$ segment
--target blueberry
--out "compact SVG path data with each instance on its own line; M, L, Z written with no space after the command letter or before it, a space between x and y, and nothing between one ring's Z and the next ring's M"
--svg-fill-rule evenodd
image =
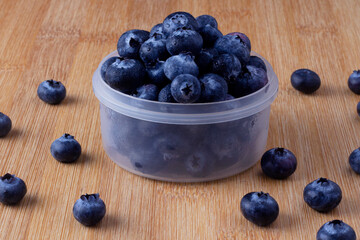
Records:
M100 71L102 79L106 80L105 79L105 76L107 68L118 59L120 58L118 57L112 57L108 59L102 64Z
M158 96L158 101L161 102L168 102L172 103L176 102L172 95L171 94L171 84L166 85L163 89L162 88Z
M202 90L201 93L200 101L203 102L211 102L224 101L226 98L228 87L226 81L220 76L216 74L210 73L202 76L199 80L201 83Z
M283 179L288 177L294 173L296 169L297 165L297 160L295 156L290 150L282 148L274 148L269 150L264 153L261 159L261 167L263 172L268 176L272 178L279 179Z
M0 113L0 138L3 137L5 137L10 131L12 126L12 122L10 118L6 115L1 112Z
M201 94L201 88L200 83L198 79L192 75L188 74L183 74L178 76L172 81L171 86L171 93L175 100L180 103L190 103L194 102L198 100Z
M100 198L98 193L94 194L89 194L81 195L80 199L78 199L75 203L73 207L73 214L76 220L82 224L86 226L92 226L96 224L102 220L105 215L106 211L106 207L104 201Z
M53 157L58 161L64 163L70 163L75 161L80 157L81 153L81 146L74 138L74 137L69 134L65 133L64 135L54 141L51 145L51 146L50 150Z
M351 91L355 93L356 94L360 94L360 70L355 71L353 71L353 72L348 79L348 85Z
M250 52L251 50L251 44L250 39L243 33L237 32L233 32L226 35L237 36L242 40L240 41L244 42L249 50Z
M308 184L305 188L303 193L304 201L312 208L317 211L322 212L328 212L338 206L342 198L342 192L339 186L334 182L325 178L320 178Z
M152 84L146 84L142 86L138 87L135 94L133 95L137 97L137 98L150 100L155 101L157 100L159 91L156 85Z
M150 37L153 37L156 33L156 35L160 35L162 37L160 38L166 39L166 37L163 31L163 25L164 24L160 23L156 25L151 29L150 33Z
M167 163L164 159L162 155L157 151L157 149L152 148L152 145L153 141L150 137L149 141L144 140L137 143L138 149L134 149L130 154L129 158L132 165L135 170L145 174L152 174L158 172L162 169L166 167Z
M263 60L260 58L256 56L250 56L249 62L246 64L249 65L254 66L258 68L262 68L266 73L267 71L267 69L265 64Z
M168 52L172 55L176 55L182 52L190 52L194 55L195 55L199 54L203 46L203 40L201 35L197 32L192 30L186 29L181 28L181 29L175 31L167 38L166 43L166 48Z
M145 63L153 62L157 60L165 60L168 58L169 54L167 51L166 46L166 39L160 39L156 33L155 36L150 38L143 43L140 48L139 52L141 60Z
M164 72L167 78L171 80L172 80L179 75L184 74L190 74L196 76L198 76L199 72L199 69L194 60L194 58L191 54L185 53L179 53L181 54L177 55L171 57L166 60L164 67Z
M212 48L208 48L206 49L202 49L199 54L195 57L195 62L197 65L199 69L199 72L203 73L207 73L212 72L212 68L213 60L219 55L216 49Z
M235 99L232 95L228 94L227 93L225 100L230 100Z
M186 157L184 162L187 173L194 177L197 177L202 178L208 176L211 172L214 166L215 160L213 156L210 153L208 149L202 148L200 147L191 152L191 154Z
M360 117L360 102L358 102L357 107L357 113Z
M350 155L349 158L349 162L352 169L358 174L360 174L360 148L355 149Z
M154 62L146 65L146 71L151 84L152 83L160 87L164 86L170 82L169 80L165 75L164 69L165 63L164 61L156 61Z
M241 64L237 57L235 55L231 54L221 54L213 60L213 62L212 71L224 77L227 82L229 82L233 81L240 75L241 71Z
M317 233L316 240L356 240L356 234L352 227L340 220L334 220L326 223L321 227Z
M122 92L127 93L135 91L137 87L141 86L144 82L146 77L146 72L145 68L142 63L138 60L134 59L122 59L115 62L108 67L106 73L105 80L108 84L111 87Z
M252 93L260 89L265 86L268 82L267 74L266 73L263 69L248 65L244 67L241 73L235 81L230 82L229 85L229 92L235 97L241 97Z
M8 173L4 174L6 175L0 177L0 202L6 205L12 205L17 203L21 201L25 195L27 191L27 188L25 182L21 179L15 176Z
M117 44L117 50L120 57L125 58L132 58L136 59L139 58L139 50L141 46L149 37L149 32L144 30L133 29L125 32L120 37Z
M243 197L240 204L242 214L246 219L255 224L261 226L265 226L269 225L276 220L279 214L279 208L278 204L274 198L267 193L259 192L250 192Z
M239 59L242 64L246 64L249 61L250 57L250 51L248 47L244 41L238 36L234 35L225 35L217 40L214 46L214 48L216 48L220 54L225 53L233 54Z
M179 29L184 27L192 30L197 31L199 27L198 23L194 17L190 14L186 12L174 12L166 17L163 23L163 32L167 37L169 36L175 31Z
M198 16L196 19L199 25L199 28L201 28L209 24L212 27L217 29L218 28L218 24L216 19L213 17L209 15L200 15L202 16Z
M208 24L204 26L199 29L199 32L202 37L203 41L203 46L207 48L212 47L213 47L215 43L219 38L223 36L223 35L218 29L213 27Z
M297 69L299 70L294 71L291 76L291 83L293 87L297 90L306 94L310 94L314 92L320 88L321 82L320 78L319 77L315 72L308 69Z
M66 91L65 87L61 82L57 81L50 79L52 80L47 80L42 82L38 87L37 92L38 97L43 101L49 104L58 104L64 99L66 95Z

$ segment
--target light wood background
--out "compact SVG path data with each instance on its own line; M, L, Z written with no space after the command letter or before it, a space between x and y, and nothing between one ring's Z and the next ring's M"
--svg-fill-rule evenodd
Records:
M11 117L14 128L7 137L0 140L0 174L14 173L27 183L28 193L19 205L11 207L0 205L0 239L208 239L314 239L320 226L329 220L340 219L351 225L360 237L360 177L350 170L348 157L352 150L360 146L360 119L356 113L356 105L360 98L347 88L347 79L354 69L360 68L360 0L335 1L325 0L314 1L264 0L183 1L96 0L0 0L0 110ZM272 106L268 143L268 147L283 146L293 151L298 158L298 168L294 175L284 181L271 180L263 175L258 164L246 172L224 180L200 184L174 184L145 179L126 172L112 162L106 155L102 147L100 131L99 104L92 91L92 75L102 58L115 49L118 38L126 30L134 28L149 29L175 10L190 11L193 15L210 14L216 17L223 33L238 31L248 34L254 50L269 60L280 80L279 94ZM239 210L240 199L247 191L268 191L280 204L280 215L274 224L265 228L258 227L245 220ZM302 198L302 191L306 184L319 177L327 177L337 182L343 189L343 199L338 208L327 214L320 214L307 207ZM98 226L90 228L82 226L72 217L72 206L81 194L99 192L107 206L107 214ZM51 142L66 132L76 136L83 148L83 154L77 163L68 165L60 164L52 158L49 150ZM289 78L292 72L303 67L314 69L322 79L321 89L315 95L304 95L292 89ZM51 106L40 101L36 94L38 83L51 78L64 82L68 96L60 106Z

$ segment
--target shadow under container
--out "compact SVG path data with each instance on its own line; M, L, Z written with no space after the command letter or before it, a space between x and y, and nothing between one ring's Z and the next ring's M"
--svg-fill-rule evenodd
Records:
M269 63L264 58L253 52L251 53L263 59L266 65L269 82L265 87L247 96L231 100L212 103L197 103L189 104L156 102L137 98L117 91L108 86L101 77L100 69L104 61L113 56L117 56L117 52L115 51L103 59L93 76L93 90L100 103L100 109L101 127L103 146L110 159L129 172L145 177L158 180L177 182L199 182L220 179L240 173L254 165L261 157L265 150L268 133L270 110L270 106L277 94L278 88L278 79Z

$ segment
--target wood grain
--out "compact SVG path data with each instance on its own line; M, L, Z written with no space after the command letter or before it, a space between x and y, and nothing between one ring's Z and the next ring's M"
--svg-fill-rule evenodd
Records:
M360 237L360 187L360 177L351 171L347 161L352 150L360 146L360 119L356 114L356 105L360 98L347 89L347 79L353 70L360 67L360 2L356 0L337 1L323 0L314 1L302 0L255 0L194 1L188 0L147 1L133 0L124 1L36 0L0 0L0 110L11 117L14 128L6 138L0 139L0 174L11 172L25 180L29 192L18 206L0 206L0 239L314 239L320 226L327 221L339 218L351 225ZM254 50L269 60L279 78L280 86L278 97L272 106L268 143L268 147L284 146L292 150L298 158L298 168L295 174L285 181L270 180L262 175L259 164L244 173L224 180L199 184L178 184L159 182L138 177L123 170L110 161L102 148L100 131L99 104L92 91L91 78L101 59L116 48L116 42L121 33L132 28L149 29L170 13L177 10L189 11L196 16L207 13L217 17L221 32L243 31L250 37ZM265 228L256 227L244 219L239 210L240 199L246 192L260 190L271 193L280 203L280 216L274 224ZM337 209L327 214L320 214L307 207L302 199L304 185L321 176L335 180L343 189L343 200ZM90 228L81 225L72 217L72 206L81 194L99 192L107 206L107 214L98 226ZM49 151L51 142L65 132L75 135L83 147L83 155L76 164L63 165L54 160ZM319 91L312 95L304 95L292 89L289 79L293 70L305 67L315 70L323 80ZM36 91L39 82L51 78L62 81L68 89L67 99L59 106L46 105L37 98Z

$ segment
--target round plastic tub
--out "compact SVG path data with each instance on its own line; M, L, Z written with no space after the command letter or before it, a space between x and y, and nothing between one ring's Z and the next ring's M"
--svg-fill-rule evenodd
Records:
M191 104L165 103L140 99L124 94L109 87L101 78L100 69L104 61L113 56L118 56L115 50L103 59L93 76L93 90L100 103L100 109L101 127L103 146L108 156L121 167L128 171L141 176L164 181L183 182L193 182L208 181L228 177L239 173L249 168L259 160L265 149L267 140L269 122L270 106L276 96L278 89L278 79L269 63L263 58L266 65L269 82L266 86L254 93L243 97L227 101L212 103L195 103ZM252 55L260 56L252 51Z

